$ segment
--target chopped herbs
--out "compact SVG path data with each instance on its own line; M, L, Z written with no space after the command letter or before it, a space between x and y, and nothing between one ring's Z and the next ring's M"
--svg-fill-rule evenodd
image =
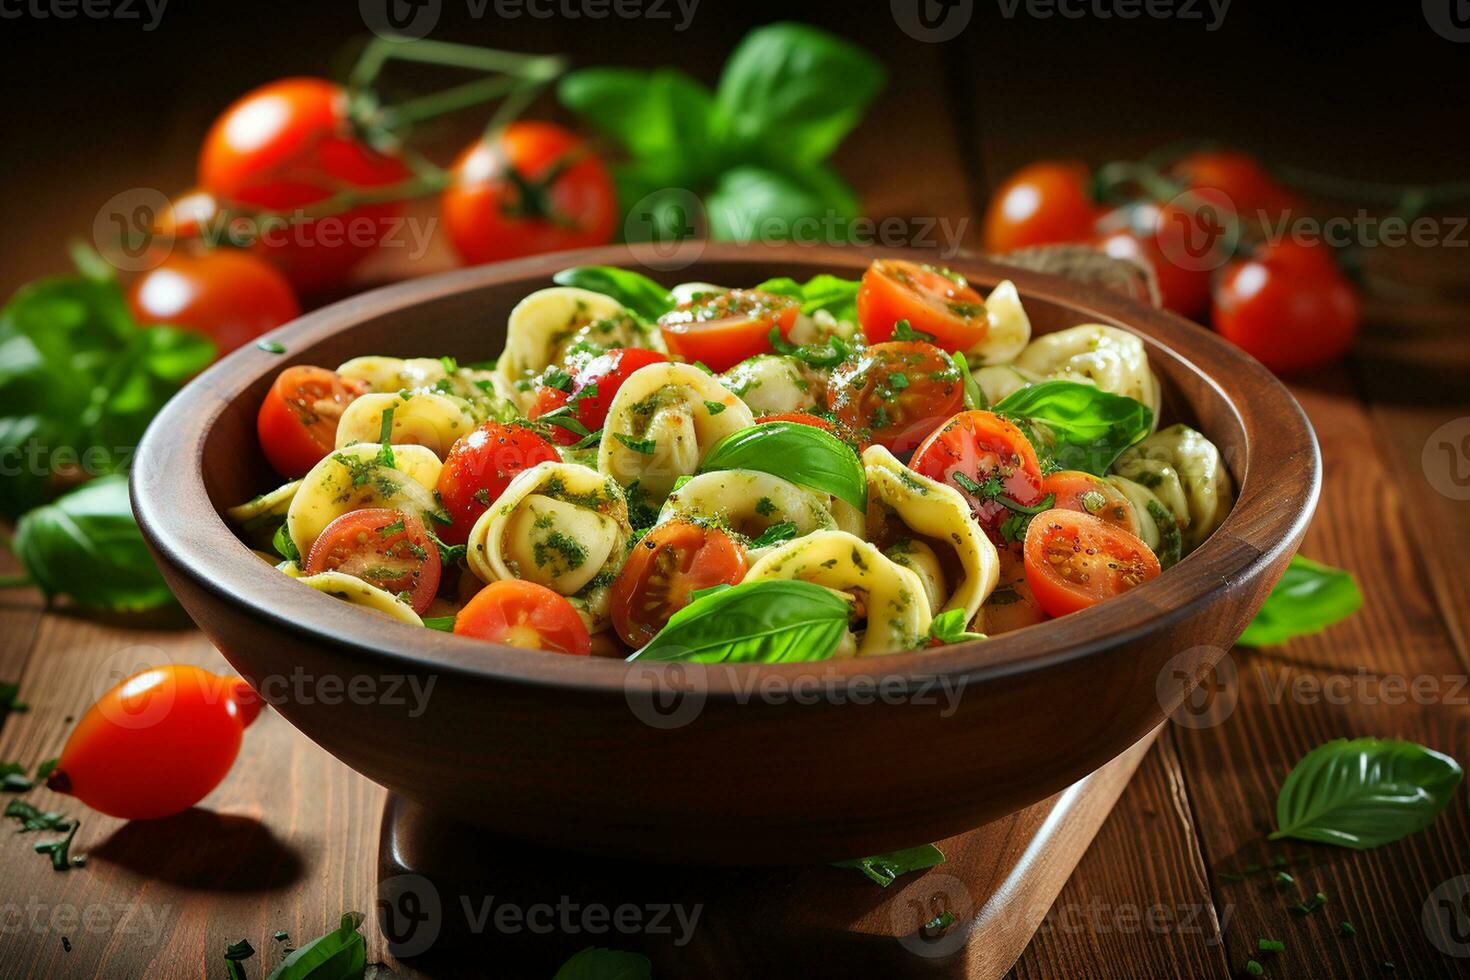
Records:
M35 786L32 780L22 773L16 772L7 772L0 781L0 790L11 792L27 792Z
M771 516L775 511L775 506L772 500L767 496L762 496L757 502L755 506L756 513L761 516Z
M646 455L653 455L656 451L657 445L655 440L634 438L622 433L612 433L620 443L630 450Z
M1339 923L1339 930L1343 936L1351 937L1356 935L1356 931L1350 922L1344 920Z
M582 545L560 531L554 531L543 539L533 544L533 559L538 567L542 567L559 557L563 566L570 571L578 568L587 561L587 551Z
M31 804L20 799L13 799L8 802L3 815L17 820L20 825L19 832L49 831L64 832L73 827L70 819L59 813L52 811L41 811Z
M429 629L446 632L453 632L456 616L444 616L442 617L426 617L422 619L423 625Z
M274 354L282 354L286 353L287 349L284 345L277 341L271 340L261 340L257 342L256 347L263 351Z
M894 325L892 340L897 341L914 341L933 342L936 337L932 334L914 329L908 319L900 319Z
M727 407L724 403L706 400L704 403L708 413L712 416L722 413Z
M1267 952L1278 953L1285 951L1285 945L1283 941L1262 938L1258 940L1258 952Z
M1149 499L1146 505L1147 514L1154 520L1159 532L1160 542L1157 554L1162 569L1170 568L1179 561L1182 555L1182 531L1174 515L1156 499Z
M768 547L794 538L797 534L797 526L792 522L786 521L770 525L758 536L750 541L749 547L753 549Z
M928 921L921 927L921 931L930 935L938 934L953 924L955 918L952 912L945 910Z
M1295 914L1304 916L1312 913L1324 906L1327 901L1327 897L1324 893L1319 891L1310 899L1296 906L1292 907L1291 911Z
M71 823L70 827L65 837L59 840L38 842L34 846L35 852L49 854L51 858L53 869L57 871L67 871L71 865L69 855L69 849L80 825L79 820Z
M1264 973L1264 967L1257 961L1252 959L1247 962L1245 970L1250 976L1262 976Z

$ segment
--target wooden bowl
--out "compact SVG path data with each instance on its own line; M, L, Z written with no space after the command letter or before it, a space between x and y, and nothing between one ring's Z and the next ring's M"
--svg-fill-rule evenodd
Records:
M1014 279L1037 334L1089 321L1122 326L1142 336L1166 391L1164 418L1195 424L1220 447L1240 491L1233 512L1203 546L1161 577L1098 607L991 639L924 652L806 664L712 666L643 664L532 653L397 624L308 589L273 571L234 536L220 511L277 484L256 443L255 413L276 373L291 364L335 365L359 354L491 359L501 351L507 311L561 268L578 264L636 265L626 248L611 247L469 269L372 291L310 314L270 335L288 348L283 356L248 346L212 367L168 404L148 430L133 470L132 499L142 530L179 601L233 665L310 738L371 779L428 806L507 835L606 855L721 864L812 862L859 856L944 838L1051 795L1115 757L1170 715L1251 620L1300 542L1319 495L1320 461L1314 434L1295 400L1267 370L1197 324L1073 282L977 260L950 262L983 289ZM856 250L698 244L667 257L658 279L751 285L774 275L859 274L873 256Z

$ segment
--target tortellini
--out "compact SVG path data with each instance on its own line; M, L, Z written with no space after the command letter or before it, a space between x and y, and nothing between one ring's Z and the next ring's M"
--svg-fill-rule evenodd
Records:
M1114 472L1144 486L1172 511L1183 527L1183 545L1186 553L1198 547L1223 521L1234 500L1233 484L1216 447L1202 434L1184 424L1175 424L1146 438L1123 453L1114 465Z
M303 481L296 479L276 489L260 495L245 503L226 509L226 516L248 536L253 538L260 534L269 535L284 519ZM272 557L270 562L274 563L277 559Z
M338 423L336 444L339 449L357 443L377 443L381 440L383 415L391 408L392 414L389 442L395 445L415 445L427 448L442 460L457 440L475 427L476 421L465 403L458 399L428 392L418 394L372 393L359 396L348 405Z
M910 470L882 446L871 446L864 453L862 458L868 482L870 508L902 525L909 532L899 537L918 537L925 548L910 548L903 552L925 572L920 576L927 579L941 598L934 612L964 609L967 624L974 620L982 604L998 583L999 560L995 546L979 529L963 496L953 488ZM942 554L934 545L953 555L953 573L945 573ZM940 575L929 570L929 556L936 560ZM881 529L870 526L869 533L877 536ZM955 579L952 590L946 583Z
M853 598L855 618L866 620L866 627L855 648L859 657L915 649L923 643L932 619L924 583L916 573L886 557L874 545L844 531L819 531L786 543L763 556L748 571L743 582L777 579L798 579L847 593Z
M1021 370L1013 365L987 365L971 371L972 377L982 391L988 405L993 405L1016 391L1042 380L1039 376Z
M987 335L964 353L970 366L1003 364L1017 357L1027 345L1031 336L1031 326L1014 283L1008 279L998 284L984 301L989 327Z
M1014 367L1043 378L1089 382L1106 391L1133 398L1149 407L1157 421L1161 399L1159 382L1151 370L1143 342L1136 336L1122 329L1098 324L1084 324L1041 336L1030 343L1015 360Z
M442 464L432 451L421 446L406 445L392 448L393 466L380 459L381 447L375 444L360 443L334 451L316 464L301 481L286 513L286 529L300 555L305 559L320 533L336 518L355 510L380 507L403 510L429 523L442 517L442 510L433 492Z
M770 474L751 470L725 470L701 474L683 484L668 497L659 515L659 523L680 518L710 518L748 538L757 538L770 527L787 522L795 525L797 536L837 526L827 506L827 497Z
M753 424L753 415L745 403L700 369L687 364L663 363L647 365L628 376L610 404L598 453L597 468L627 486L637 482L641 492L656 500L664 499L679 476L694 474L705 452L721 438Z
M632 536L626 499L618 483L590 468L576 464L544 462L517 475L472 528L467 543L467 561L472 572L483 582L511 579L531 580L569 598L592 632L605 628L609 617L609 588L614 575L624 562Z
M339 375L366 383L372 392L417 394L428 393L460 400L476 424L492 418L503 419L512 412L514 388L491 371L459 366L450 358L419 358L405 359L382 356L364 356L349 360L338 368Z
M1132 508L1138 530L1137 535L1154 553L1159 554L1168 527L1161 526L1160 521L1166 521L1178 528L1179 522L1174 511L1164 504L1154 492L1132 479L1113 474L1107 477L1107 481L1121 492Z
M806 375L800 362L793 358L780 355L759 355L741 362L719 376L719 382L742 399L752 412L757 415L776 414L815 408L817 403L812 384Z
M407 624L423 627L423 621L407 603L401 601L391 594L355 576L336 571L326 571L307 576L295 576L300 583L337 598L368 609Z
M341 376L366 383L374 392L415 391L424 390L446 377L448 373L444 362L437 358L416 358L406 359L386 356L370 355L351 359L338 367L337 372Z

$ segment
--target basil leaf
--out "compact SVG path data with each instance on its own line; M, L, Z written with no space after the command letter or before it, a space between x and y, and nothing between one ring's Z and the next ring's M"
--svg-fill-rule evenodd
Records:
M1428 826L1448 802L1464 773L1454 759L1413 742L1389 739L1335 739L1309 752L1292 770L1279 791L1276 810L1278 829L1268 836L1273 840L1289 837L1364 850L1397 840Z
M862 858L834 862L834 867L853 868L861 871L880 886L886 888L899 876L909 872L926 869L944 863L944 854L934 844L925 844L898 851Z
M971 632L966 629L968 617L963 607L942 612L933 617L928 636L922 646L928 646L928 640L936 640L941 644L950 644L985 638L984 634Z
M757 537L750 541L749 548L754 549L772 546L793 539L797 536L798 530L794 522L784 521L769 526Z
M1151 409L1134 399L1104 391L1092 385L1069 381L1051 380L1024 387L1007 396L995 405L994 412L1042 422L1055 439L1052 454L1060 467L1102 476L1123 451L1149 434L1154 419Z
M146 547L134 519L124 476L114 475L97 479L47 505L28 512L18 522L11 547L33 582L49 597L68 594L79 606L110 611L138 611L172 604L173 598Z
M584 117L590 125L621 143L633 157L662 163L656 182L665 186L685 186L706 181L717 169L720 153L717 114L712 93L698 81L672 67L645 71L616 68L589 68L571 72L560 81L557 95L564 106Z
M768 663L824 660L833 655L848 629L849 605L842 597L817 585L799 580L765 580L738 585L702 596L676 612L658 635L629 659L710 663Z
M287 525L284 522L277 527L272 539L272 546L281 557L300 565L302 564L302 557L287 529Z
M1277 645L1295 637L1317 632L1349 616L1362 606L1363 597L1353 576L1347 571L1312 561L1298 555L1294 557L1258 613L1237 641L1239 645L1251 647Z
M443 616L441 617L425 617L422 621L425 627L433 630L445 632L453 632L456 618L455 616Z
M343 915L338 928L306 944L290 954L268 974L267 980L351 980L362 977L366 966L366 953L365 940L359 929L363 920L362 912L352 912Z
M745 164L725 171L704 201L710 239L740 242L789 240L816 241L826 244L840 244L850 237L849 222L859 214L859 203L853 190L830 170L817 165L798 174Z
M553 276L553 281L560 285L582 288L612 297L626 308L645 320L654 321L673 308L666 289L639 273L607 266L580 266L561 270Z
M828 311L835 319L856 323L856 296L860 285L860 281L843 279L829 274L818 274L803 284L789 277L770 279L755 286L755 290L795 298L801 303L801 312L810 315L820 310Z
M651 980L651 963L647 957L639 954L589 946L568 959L558 970L552 980Z
M734 151L775 162L781 158L801 167L825 159L857 123L885 83L886 73L881 63L859 47L839 37L804 24L786 22L755 29L744 38L726 62L717 87L715 102Z
M795 422L777 421L758 424L732 433L712 446L700 465L700 472L739 469L755 470L779 476L793 483L835 496L862 510L866 508L866 477L860 460L852 448L823 429Z

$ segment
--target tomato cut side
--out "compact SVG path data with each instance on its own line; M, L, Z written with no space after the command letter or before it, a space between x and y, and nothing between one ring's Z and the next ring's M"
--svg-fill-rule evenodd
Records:
M334 570L351 575L394 595L406 595L415 612L422 614L433 600L440 582L441 562L437 548L419 519L401 511L385 508L370 508L349 512L334 520L325 528L312 547L306 563L307 575Z
M944 352L930 343L911 341L876 343L833 371L827 390L827 404L840 423L852 431L865 433L869 440L898 453L910 450L963 407L963 385L957 368Z
M277 378L263 401L257 417L257 433L261 447L270 463L282 476L293 479L303 476L335 447L337 426L343 412L354 399L368 390L365 384L320 367L296 366L284 370Z
M543 462L561 460L556 448L539 435L526 427L487 421L456 441L445 458L436 486L442 505L453 523L436 530L440 537L450 544L464 544L477 520L503 492L514 476Z
M1024 553L1026 580L1039 604L1050 616L1062 616L1112 598L1160 575L1160 561L1142 540L1089 514L1066 510L1049 510L1035 517L1027 532Z
M893 336L896 324L903 319L912 329L933 336L935 344L949 351L965 351L985 338L989 330L989 319L980 294L960 276L908 261L879 259L873 262L863 276L856 300L858 320L868 341L875 344L887 341Z
M1107 480L1082 471L1062 470L1045 475L1041 488L1042 496L1053 495L1053 507L1087 513L1130 534L1137 535L1139 528L1132 506L1124 495Z
M1014 424L988 411L972 410L957 414L928 437L915 452L909 465L917 472L956 488L966 499L978 521L995 543L1003 543L1008 519L1042 502L1040 465L1034 447Z
M619 635L634 648L642 647L660 631L674 613L689 603L689 593L721 584L739 584L748 567L744 547L724 531L686 521L673 521L655 526L636 546L612 585L612 620Z
M700 297L683 304L660 318L659 325L664 341L670 352L691 362L700 361L714 371L723 371L751 357L772 351L769 335L774 326L783 338L788 335L799 311L799 305L790 298L752 290L733 290L726 293Z
M502 580L485 585L457 614L454 626L456 634L523 649L538 650L581 656L591 655L591 636L577 611L565 597L539 584L520 580Z

